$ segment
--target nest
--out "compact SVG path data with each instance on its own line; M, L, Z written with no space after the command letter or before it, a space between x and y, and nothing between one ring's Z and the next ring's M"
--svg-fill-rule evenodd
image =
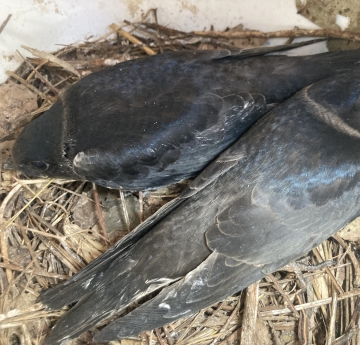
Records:
M177 196L186 185L186 181L162 190L145 193L122 192L96 187L86 182L47 180L29 180L10 171L3 170L1 174L0 238L2 260L0 264L0 340L1 344L41 344L55 322L67 309L48 311L35 300L41 290L58 284L72 276L168 201ZM360 269L357 258L357 243L360 237L357 224L353 223L309 253L300 264L292 265L270 275L247 289L191 316L155 330L141 334L138 339L122 340L121 344L181 345L190 344L315 344L344 344L358 334ZM105 37L77 45L66 46L52 55L27 47L34 57L27 58L17 71L9 72L10 78L4 86L12 105L2 120L3 128L1 144L3 162L9 155L12 141L25 124L51 107L61 90L88 74L119 62L165 51L230 48L245 48L262 45L267 37L249 38L240 26L219 34L184 33L153 23L144 22L136 24L125 23L126 31L115 24L111 25L111 32ZM91 344L92 335L98 331L95 327L73 343L80 344Z

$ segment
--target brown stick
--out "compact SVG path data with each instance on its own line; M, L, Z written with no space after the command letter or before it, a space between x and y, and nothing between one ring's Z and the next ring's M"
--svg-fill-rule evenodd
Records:
M127 232L129 233L131 229L130 228L130 222L128 213L125 201L125 199L123 191L119 190L119 193L121 200L122 207L125 220L125 221L127 228Z
M356 286L360 286L360 266L358 261L353 251L352 252L351 246L346 244L346 243L341 237L337 235L333 235L332 237L347 251L347 253L349 256L354 268L355 274L355 278L353 284Z
M33 274L45 277L66 280L70 278L70 276L66 275L57 274L57 273L46 272L42 270L32 269L27 269L17 265L2 263L4 262L0 262L0 267L2 268L9 269L15 271Z
M93 192L94 200L96 208L97 213L99 218L99 224L101 228L105 239L109 242L109 239L103 215L100 204L98 193L95 183L92 184L93 188Z
M17 52L23 60L35 74L40 80L44 83L53 91L56 96L57 94L58 96L59 92L47 79L43 77L40 73L25 57L18 51Z
M119 27L115 24L111 24L110 27L113 30L117 30L118 33L125 38L134 44L141 45L141 48L149 55L156 55L156 52L150 48L142 45L144 44L135 37L129 33Z
M281 286L277 281L275 277L271 274L269 274L266 278L267 281L272 282L274 287L282 296L287 303L289 308L293 312L295 317L299 318L300 316L293 304L290 300L288 296Z
M328 267L325 267L325 270L329 276L332 282L334 287L338 292L341 296L344 292L344 291L337 281L333 274ZM317 248L314 248L313 251L314 254L319 262L320 262L324 261L320 254L320 253Z
M159 331L159 329L155 329L155 333L159 343L161 344L159 345L166 345L163 340Z
M286 314L291 312L292 311L288 308L283 307L279 306L274 307L267 307L261 308L260 313L259 311L260 317L267 317ZM330 304L333 300L332 297L329 297L324 299L302 304L300 305L296 305L294 306L297 311L312 308L318 307L322 305ZM360 295L360 289L353 289L352 291L348 292L346 292L338 297L338 301L348 298Z
M26 86L29 90L33 92L45 100L47 99L47 96L32 85L28 83L22 78L16 74L10 71L6 71L6 74L10 76L18 81L22 84Z
M62 60L55 55L45 52L23 45L21 47L26 50L30 52L31 54L48 62L52 62L78 77L78 78L82 78L79 72L70 64L66 61Z
M359 323L358 325L360 314L360 300L358 299L357 299L354 312L353 314L350 322L346 329L345 333L334 341L331 345L342 345L347 343L354 336L359 333L360 329L359 328Z
M7 228L9 224L7 222L4 218L5 209L8 204L13 197L18 193L21 188L21 185L16 185L8 194L3 201L0 207L0 252L2 257L5 264L9 264L10 263L8 254L7 233ZM6 268L6 279L9 284L12 279L13 275L11 269Z
M23 240L27 248L28 249L35 267L37 271L42 271L41 267L39 263L36 255L33 249L30 241L27 235L26 231L22 225L20 225L20 229L22 234ZM39 277L37 278L40 284L44 287L46 287L46 280L45 280L41 277Z
M9 257L8 247L7 238L7 229L4 225L3 229L0 230L0 245L1 253L4 264L8 265L10 264ZM10 283L11 283L13 276L11 269L9 267L5 267L6 269L6 274L7 282Z
M327 341L326 343L327 345L331 345L333 341L335 333L335 326L336 320L337 314L336 316L337 306L337 293L338 292L334 291L332 299L331 308L331 314L329 328L327 337Z
M243 316L243 320L241 336L241 345L251 345L255 344L255 330L257 317L258 305L258 298L259 282L256 282L248 287L246 294L245 307Z
M253 30L233 32L203 31L194 31L193 34L195 35L214 38L235 38L239 39L248 38L270 38L289 37L293 38L298 37L323 37L336 38L350 40L357 42L360 42L360 35L356 33L352 32L328 29L309 30L301 29L295 29L293 30L283 30L264 33L264 32Z
M140 223L142 223L144 219L143 218L143 193L141 190L139 193L139 217Z
M5 20L0 27L0 35L8 23L12 16L12 14L9 14L7 18Z
M190 341L188 339L184 339L188 332L191 330L203 313L201 310L177 341L176 341L175 345L186 344ZM203 324L202 327L204 327L208 325L218 314L224 307L226 303L226 300L222 301L215 311ZM195 336L196 335L201 332L202 328L200 327L192 333L190 336L193 340ZM219 333L217 333L218 337Z
M241 294L240 297L238 299L237 305L236 305L231 314L225 323L220 330L219 333L220 334L224 333L226 329L229 325L230 323L233 319L238 313L241 305ZM220 335L219 335L209 344L211 345L215 345L220 338Z

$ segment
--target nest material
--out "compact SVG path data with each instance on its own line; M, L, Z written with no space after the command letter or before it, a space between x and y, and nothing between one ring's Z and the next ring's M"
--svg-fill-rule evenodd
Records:
M37 180L28 180L12 172L2 170L0 195L2 202L0 209L1 242L0 283L0 344L41 344L55 322L67 309L48 311L35 300L41 290L64 281L81 269L182 190L186 182L165 189L147 193L126 193L99 188L84 182ZM272 274L242 292L186 318L139 336L138 340L123 340L121 344L181 345L190 344L277 344L345 344L351 338L355 345L358 331L360 271L356 246L360 238L359 227L354 223L310 252L304 259L308 265L294 265ZM95 41L65 47L54 54L48 54L25 46L35 57L25 59L16 73L9 72L10 77L5 87L12 89L11 104L17 96L17 111L9 110L13 117L0 120L9 124L0 139L3 161L9 154L12 142L22 126L51 107L61 90L85 75L122 61L172 50L194 49L245 48L262 45L266 38L236 38L243 32L241 26L217 35L189 34L151 23L127 24L126 31L113 23L110 34ZM73 343L80 344L91 344L92 335L98 331L94 328Z

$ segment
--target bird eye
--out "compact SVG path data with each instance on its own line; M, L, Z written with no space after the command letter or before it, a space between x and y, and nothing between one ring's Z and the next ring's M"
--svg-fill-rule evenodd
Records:
M33 161L30 163L33 168L38 170L42 170L43 171L48 169L49 165L49 164L46 163L41 161Z

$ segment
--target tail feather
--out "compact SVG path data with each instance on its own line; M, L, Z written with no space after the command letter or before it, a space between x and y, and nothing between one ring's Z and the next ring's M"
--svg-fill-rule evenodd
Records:
M201 264L182 279L165 288L154 298L125 316L112 322L94 337L95 341L103 342L135 336L144 331L151 330L192 314L217 302L243 289L261 279L268 274L277 270L284 266L284 265L297 259L299 255L295 253L290 256L260 267L242 262L235 266L227 266L227 256L217 253L213 253ZM219 272L223 272L226 278L219 279L216 285L212 283L213 279Z
M141 277L131 277L131 273L126 273L121 279L115 279L112 281L106 280L101 286L96 288L90 293L80 299L76 305L61 318L58 320L51 333L46 339L45 344L52 345L60 345L78 337L83 333L93 327L101 321L110 317L114 314L122 310L136 300L174 281L172 280L163 281L158 284L148 284L147 282L141 281ZM123 286L121 282L127 282Z
M123 269L118 268L117 275L129 269L131 265L129 262L125 263L126 258L129 254L131 246L141 238L149 231L162 219L173 210L179 206L185 199L178 198L171 201L158 210L158 211L141 224L128 235L122 239L100 256L70 279L64 283L47 290L42 291L37 300L42 303L52 310L59 309L66 305L73 303L79 300L90 291L100 284L103 277L102 273L107 271L114 263L121 262Z
M194 313L201 309L221 300L234 293L235 293L260 279L264 276L259 267L243 263L236 267L225 267L225 257L214 253L210 257L184 278L177 282L163 289L160 294L153 299L147 302L127 315L111 323L95 336L93 340L103 342L124 338L137 335L145 330L150 330ZM223 262L222 271L227 270L230 274L217 285L212 285L206 284L211 280L213 273L212 268L215 262Z

